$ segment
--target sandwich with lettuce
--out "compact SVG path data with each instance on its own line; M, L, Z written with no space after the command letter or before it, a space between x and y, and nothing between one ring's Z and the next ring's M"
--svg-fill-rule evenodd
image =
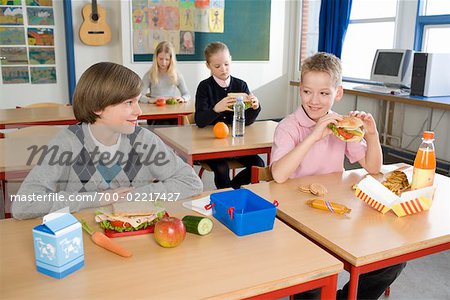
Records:
M352 116L343 116L341 121L338 121L337 124L329 124L328 126L332 131L335 136L342 140L347 142L356 141L361 141L364 135L363 121L359 118Z

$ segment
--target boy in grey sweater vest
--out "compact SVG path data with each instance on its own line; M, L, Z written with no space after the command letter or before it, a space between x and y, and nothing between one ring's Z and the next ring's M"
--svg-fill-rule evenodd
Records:
M63 130L46 146L31 151L30 156L38 156L38 163L29 174L20 188L12 204L12 213L15 218L22 219L38 217L66 206L73 212L86 208L108 205L116 201L140 201L173 200L185 198L201 192L203 188L201 181L190 166L185 163L169 149L156 135L145 129L136 126L138 117L142 112L138 103L142 86L139 76L129 69L118 64L103 62L91 66L81 77L75 91L73 105L75 117L82 123Z

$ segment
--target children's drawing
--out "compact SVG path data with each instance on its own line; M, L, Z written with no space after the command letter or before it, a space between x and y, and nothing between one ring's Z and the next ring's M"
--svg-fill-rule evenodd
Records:
M149 7L148 12L148 20L150 27L150 29L156 30L158 29L162 29L164 25L164 7L156 5L154 6Z
M0 0L0 5L21 5L21 0Z
M46 48L38 47L32 47L34 48L29 48L29 54L30 64L37 65L41 64L44 65L51 64L55 64L55 52L53 47Z
M210 7L213 8L221 8L223 9L225 5L225 0L211 0L210 3Z
M25 83L29 83L29 76L28 67L2 67L2 72L3 84L14 84Z
M24 28L22 27L0 27L0 45L25 45L25 35Z
M173 44L175 49L175 53L178 54L180 53L180 32L177 30L168 30L164 31L164 40L167 41L168 41Z
M222 33L224 30L224 10L219 8L215 9L210 9L209 28L211 33L212 32L218 32Z
M1 47L0 50L0 56L6 58L5 60L1 60L1 65L27 65L28 61L26 47Z
M133 29L136 30L140 30L145 29L148 27L147 16L147 12L146 14L147 8L138 8L134 10L133 10L132 14L133 22Z
M29 7L27 9L28 20L28 24L31 25L54 25L54 19L53 8L30 7Z
M195 7L198 8L209 8L210 6L210 0L195 0Z
M134 53L137 54L144 54L149 53L151 52L149 40L149 34L148 30L144 29L137 29L139 30L134 30L133 35L133 45Z
M51 28L28 28L28 43L29 45L48 46L53 46L54 44L54 38L53 29Z
M31 83L34 84L43 84L56 83L56 68L54 67L30 67L31 79Z
M181 31L180 34L180 54L195 54L195 36L194 32L190 31Z
M24 23L23 16L23 12L21 7L16 7L12 6L10 7L0 7L0 25L23 25Z
M209 32L209 9L198 9L198 7L195 11L195 31L198 32Z
M194 8L180 8L180 29L183 30L188 31L192 31L195 29L194 26Z
M178 7L167 6L164 10L164 14L165 18L164 23L164 29L167 30L179 30L180 26L180 20L179 11Z
M151 46L151 50L150 53L153 53L159 43L163 41L165 37L164 38L164 34L163 30L154 30L151 35L152 39L151 42L152 42Z
M52 6L52 0L26 0L26 5L29 6Z

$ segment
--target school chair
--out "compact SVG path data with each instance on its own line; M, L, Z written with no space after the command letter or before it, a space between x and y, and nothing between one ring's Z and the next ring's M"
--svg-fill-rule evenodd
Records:
M37 102L39 103L35 103L24 106L16 106L16 108L44 108L53 107L66 106L70 106L70 104L65 104L53 102Z
M259 183L261 181L272 181L273 179L273 177L271 173L270 166L264 167L252 166L251 173L251 184Z
M243 168L244 166L237 161L235 160L229 160L228 163L229 169L232 170L232 176L235 177L236 173L236 169ZM213 172L209 165L205 163L200 161L197 161L193 163L199 165L201 167L198 175L201 179L204 172L205 171ZM186 125L195 124L194 113L187 116L183 116L183 125Z
M29 152L25 149L36 144L40 146L46 145L62 128L57 126L43 125L39 126L34 126L26 127L13 131L4 133L4 137L1 141L0 147L2 151L9 154L9 158L5 155L0 156L0 166L4 167L5 171L1 175L1 180L0 185L5 205L5 218L10 218L11 214L9 213L10 203L6 184L21 183L30 170L26 165L29 158Z

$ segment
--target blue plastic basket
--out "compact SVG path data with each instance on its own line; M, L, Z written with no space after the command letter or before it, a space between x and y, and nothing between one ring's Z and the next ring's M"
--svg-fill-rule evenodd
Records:
M272 230L276 214L276 206L264 199L249 190L243 189L234 190L216 193L210 195L210 202L213 212L213 216L237 235L240 236L251 234L263 231Z

